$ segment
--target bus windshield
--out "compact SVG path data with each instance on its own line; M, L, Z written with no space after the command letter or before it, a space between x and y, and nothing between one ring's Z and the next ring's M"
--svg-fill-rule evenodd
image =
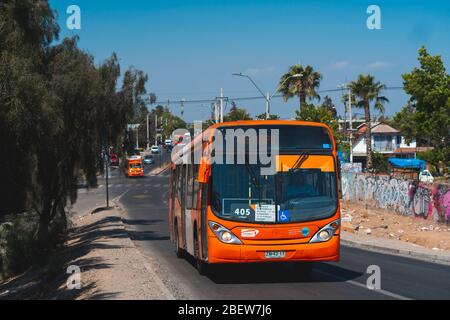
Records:
M260 164L236 164L232 165L222 164L213 164L212 169L212 184L211 205L215 214L221 218L256 223L290 223L317 220L327 218L335 214L337 207L336 175L335 171L325 172L318 168L296 168L270 175L260 175Z

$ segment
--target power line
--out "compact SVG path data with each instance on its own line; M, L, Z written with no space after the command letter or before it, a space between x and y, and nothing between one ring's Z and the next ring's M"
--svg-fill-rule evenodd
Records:
M189 99L174 100L168 99L154 102L153 104L158 105L164 105L172 103L177 104L191 104L212 103L219 100L216 98L211 99L199 99L187 100ZM248 97L228 97L223 99L226 101L243 101L260 100L264 100L265 98L261 96L250 96ZM318 90L317 93L338 92L343 90L339 88L337 89L330 89ZM387 87L383 90L401 90L404 88L400 86L393 86L391 87ZM277 94L272 97L275 98L280 98L284 96L281 94Z

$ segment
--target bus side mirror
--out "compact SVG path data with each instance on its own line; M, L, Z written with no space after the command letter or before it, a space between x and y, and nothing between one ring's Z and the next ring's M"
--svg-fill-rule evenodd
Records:
M209 180L211 166L210 165L203 162L202 162L199 167L199 175L198 179L199 183L207 183Z

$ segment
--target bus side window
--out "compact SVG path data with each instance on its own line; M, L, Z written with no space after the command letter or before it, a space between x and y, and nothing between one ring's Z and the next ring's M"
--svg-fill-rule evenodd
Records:
M191 209L192 208L193 182L193 166L192 164L188 164L186 167L187 171L187 178L186 189L187 187L186 194L187 194L186 201L186 207L187 209Z
M193 175L193 208L195 209L199 209L198 201L199 185L198 178L199 168L199 164L194 164L193 167L194 170Z
M176 196L177 190L177 167L174 168L173 173L171 181L171 196L173 202Z
M181 204L181 200L182 184L182 167L177 165L177 195L178 199L180 202Z
M337 159L337 163L338 169L337 167L338 184L338 191L339 199L342 199L343 197L342 192L342 188L341 171L341 164L339 158Z

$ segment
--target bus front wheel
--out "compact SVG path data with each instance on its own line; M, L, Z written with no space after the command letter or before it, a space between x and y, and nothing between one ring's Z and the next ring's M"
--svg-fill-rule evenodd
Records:
M198 272L200 275L204 275L206 272L206 270L207 266L205 262L201 260L199 252L200 252L200 247L199 242L197 236L197 234L194 234L194 256L196 264L196 268Z
M181 248L180 247L178 232L178 227L176 223L174 227L175 247L176 245L175 251L177 258L182 258L183 256L183 249Z

